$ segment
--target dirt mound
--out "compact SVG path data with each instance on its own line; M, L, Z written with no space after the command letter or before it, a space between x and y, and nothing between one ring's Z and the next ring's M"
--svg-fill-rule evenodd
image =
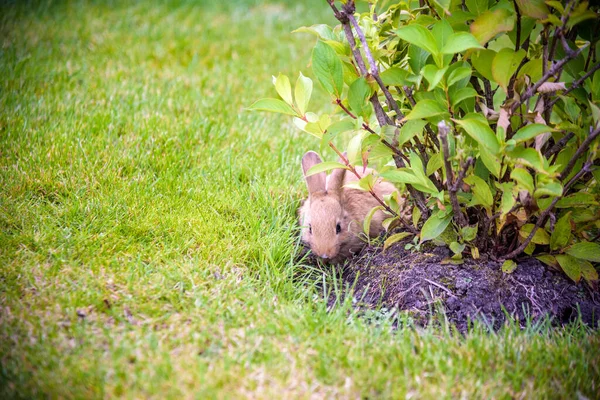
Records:
M418 322L424 324L429 321L433 311L443 307L449 321L461 331L467 330L470 321L480 319L497 329L506 321L507 314L518 321L524 321L528 314L534 321L547 316L551 317L554 324L566 324L580 317L590 326L598 327L600 320L600 293L594 291L583 283L575 284L561 273L549 270L545 265L533 258L519 259L517 269L511 274L502 273L500 263L484 260L467 260L461 265L441 264L442 260L449 256L447 248L433 247L420 253L405 251L403 243L397 243L385 252L379 248L367 247L361 255L343 268L342 277L349 287L353 286L357 307L370 308L382 306L408 313Z

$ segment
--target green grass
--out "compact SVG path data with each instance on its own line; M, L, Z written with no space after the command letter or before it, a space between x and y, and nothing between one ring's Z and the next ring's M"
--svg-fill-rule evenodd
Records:
M305 192L298 167L301 154L319 144L297 131L287 119L243 110L256 99L272 95L271 74L309 72L307 65L314 38L289 32L300 25L333 21L324 1L267 3L257 1L205 2L57 2L51 5L0 5L0 398L238 398L379 397L447 398L516 398L597 397L600 392L600 334L578 325L555 331L545 326L520 330L512 326L492 335L479 327L464 338L443 327L423 329L408 326L395 331L382 311L361 318L345 303L330 311L315 285L336 283L332 277L296 264L295 209ZM321 93L314 108L331 107Z

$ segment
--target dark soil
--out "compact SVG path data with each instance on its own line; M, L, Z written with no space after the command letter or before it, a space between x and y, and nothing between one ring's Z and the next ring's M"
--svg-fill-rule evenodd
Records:
M467 259L462 265L442 264L441 262L450 255L446 248L433 246L419 253L404 250L404 244L397 243L384 252L379 248L367 247L358 258L354 259L342 269L342 277L348 287L352 287L356 306L363 308L385 307L409 314L419 324L427 324L435 311L444 311L447 319L461 331L466 331L470 321L481 320L495 329L503 325L508 316L517 321L525 321L528 316L535 321L545 317L550 317L554 325L563 325L580 318L589 325L597 328L600 321L600 293L583 283L576 284L568 279L563 273L550 270L535 258L518 259L518 266L512 274L502 273L500 262Z

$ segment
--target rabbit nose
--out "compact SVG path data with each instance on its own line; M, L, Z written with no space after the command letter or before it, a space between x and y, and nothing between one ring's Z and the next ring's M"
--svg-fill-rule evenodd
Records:
M321 258L326 259L330 258L329 257L327 254L323 254L322 256L321 254Z

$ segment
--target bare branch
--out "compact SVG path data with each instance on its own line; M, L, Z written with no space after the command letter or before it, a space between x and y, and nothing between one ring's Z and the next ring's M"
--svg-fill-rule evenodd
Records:
M397 118L403 119L404 116L390 92L381 79L379 73L378 67L368 46L366 38L353 14L347 12L349 10L346 10L348 18L355 30L361 42L365 54L370 65L370 73L376 81L381 89L386 99L389 108L395 111ZM349 1L345 7L352 4L352 8L354 7L353 2Z
M456 195L457 189L454 183L454 177L452 167L450 161L449 149L447 137L450 130L450 128L443 119L438 125L438 133L442 148L447 181L446 185L448 190L454 214L459 225L463 227L467 225L467 221L466 218L462 212Z
M574 137L574 133L573 132L569 132L555 144L544 153L544 157L548 158L557 153L564 148L564 147L569 140Z

